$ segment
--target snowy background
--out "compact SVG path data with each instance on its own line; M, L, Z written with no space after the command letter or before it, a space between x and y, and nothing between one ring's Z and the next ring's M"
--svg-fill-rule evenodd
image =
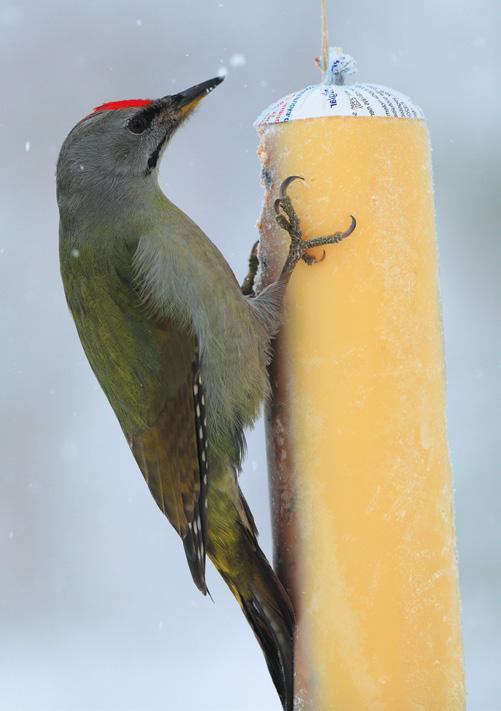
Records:
M160 174L164 190L206 230L242 277L262 200L253 120L263 108L278 97L318 79L312 58L319 52L319 13L316 1L233 0L37 2L0 1L2 111L0 118L1 169L0 300L1 319L0 624L0 707L1 711L278 711L280 707L260 651L233 598L212 569L208 583L217 604L202 598L191 582L180 542L150 497L112 413L87 364L65 304L58 268L54 171L59 146L74 123L104 100L173 93L214 75L224 65L228 79L202 106L169 148ZM426 113L433 143L442 297L448 376L448 422L455 481L469 711L495 711L501 709L501 561L499 457L493 455L500 420L493 401L499 398L499 326L495 337L496 256L500 223L499 166L501 151L499 72L501 57L496 30L496 0L424 0L418 2L362 1L331 4L331 43L341 45L358 59L360 79L389 85L411 95ZM270 552L266 473L262 428L249 435L249 455L241 480L260 527L262 545Z

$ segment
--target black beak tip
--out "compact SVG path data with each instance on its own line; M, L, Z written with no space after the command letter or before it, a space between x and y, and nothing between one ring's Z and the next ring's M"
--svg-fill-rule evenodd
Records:
M225 78L222 76L218 76L191 87L171 97L179 108L188 105L193 102L202 98L213 91Z
M224 75L219 75L211 79L206 82L207 86L206 90L208 94L212 91L224 81L225 77Z

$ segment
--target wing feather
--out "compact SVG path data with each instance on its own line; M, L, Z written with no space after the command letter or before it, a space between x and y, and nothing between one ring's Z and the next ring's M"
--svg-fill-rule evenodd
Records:
M165 400L164 407L153 424L133 433L127 433L132 452L150 490L157 504L182 538L188 562L195 584L205 594L207 590L205 574L207 531L207 438L205 404L197 348L193 347L192 360L186 363L186 375L176 392Z

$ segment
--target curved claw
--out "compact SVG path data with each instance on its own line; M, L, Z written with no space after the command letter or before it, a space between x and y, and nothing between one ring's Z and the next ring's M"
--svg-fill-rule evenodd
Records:
M341 233L341 237L344 238L349 236L355 229L357 225L357 221L353 215L350 215L352 222L349 228L343 232Z
M275 199L274 204L274 210L277 215L281 214L280 213L281 207L281 202L282 198L278 197L280 198Z
M312 255L306 254L305 253L302 257L303 261L304 261L309 265L317 264L323 261L326 257L326 252L327 251L323 250L322 256L318 258Z
M296 175L292 175L292 176L287 177L282 183L280 187L280 197L283 198L287 196L287 190L290 184L297 179L304 181L305 179L301 176Z

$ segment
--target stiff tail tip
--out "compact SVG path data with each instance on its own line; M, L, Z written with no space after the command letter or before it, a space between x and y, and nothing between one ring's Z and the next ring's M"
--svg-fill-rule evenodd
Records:
M241 598L241 605L244 613L264 653L269 671L282 703L284 711L293 711L294 697L294 615L288 595L263 555L260 566L261 575L256 585L247 596Z

